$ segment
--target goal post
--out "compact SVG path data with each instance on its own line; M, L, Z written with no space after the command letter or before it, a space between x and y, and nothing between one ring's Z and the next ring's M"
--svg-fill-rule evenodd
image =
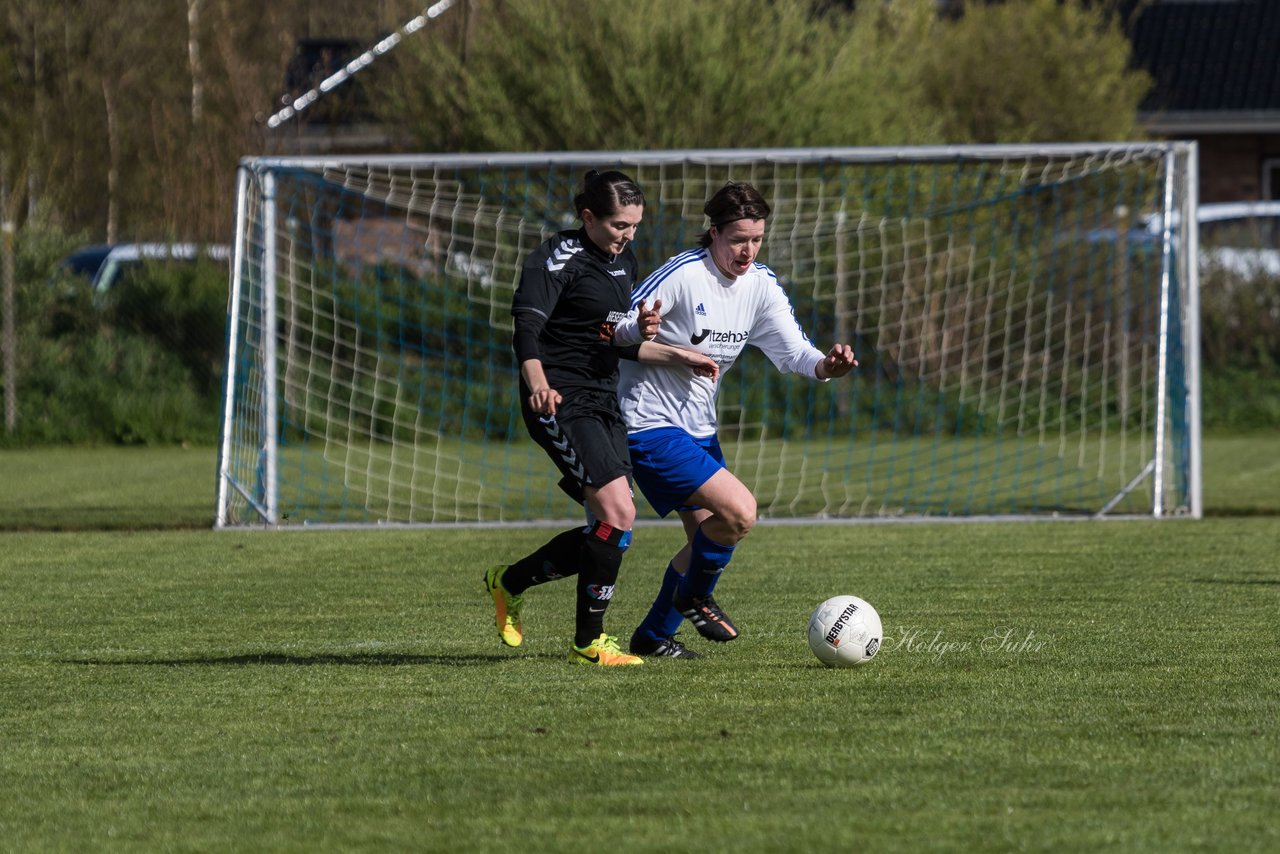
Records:
M705 199L728 180L751 181L774 207L760 258L776 272L811 340L824 351L837 341L851 342L862 365L850 377L824 384L780 374L752 347L722 381L719 417L727 463L756 493L761 519L1197 516L1201 513L1194 143L1164 143L616 152L247 159L240 165L215 526L528 524L577 518L541 451L523 434L509 309L523 259L550 233L574 225L571 200L588 168L621 168L641 184L648 202L635 244L643 275L696 241ZM639 498L640 518L654 516Z

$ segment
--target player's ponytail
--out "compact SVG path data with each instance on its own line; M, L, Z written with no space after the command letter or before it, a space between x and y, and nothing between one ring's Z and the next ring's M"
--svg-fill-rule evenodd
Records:
M643 193L638 185L628 176L622 172L613 170L602 173L592 168L584 177L582 190L573 198L576 214L581 218L584 211L589 210L597 217L608 217L617 213L620 208L631 205L644 205L645 201Z

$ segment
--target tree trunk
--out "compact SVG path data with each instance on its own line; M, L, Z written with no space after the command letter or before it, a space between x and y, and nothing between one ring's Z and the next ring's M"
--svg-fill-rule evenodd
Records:
M6 433L13 434L16 429L17 415L16 391L17 373L16 365L15 276L15 224L9 208L9 189L8 164L7 159L0 163L0 218L4 219L0 225L2 244L0 248L0 276L3 290L3 320L0 335L0 349L3 355L4 398L4 416Z
M106 116L108 152L107 185L107 207L106 240L109 244L117 241L118 174L118 149L116 112L113 94L107 80L103 78L102 87Z
M191 79L191 117L193 125L200 124L203 113L203 86L204 74L199 43L199 20L201 0L187 0L188 18L188 50Z

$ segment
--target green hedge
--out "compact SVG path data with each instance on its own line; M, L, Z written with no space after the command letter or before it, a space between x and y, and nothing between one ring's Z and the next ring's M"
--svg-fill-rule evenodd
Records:
M208 262L192 265L150 265L123 279L110 294L92 295L88 283L59 270L58 262L76 243L53 230L27 229L19 234L17 273L17 430L0 434L0 445L9 447L59 443L158 444L216 442L223 368L228 277L226 267ZM457 432L503 436L519 425L504 412L514 405L510 346L454 298L447 283L434 281L350 281L334 273L331 300L369 321L383 355L401 359L400 396L432 401ZM1280 422L1280 343L1277 325L1280 286L1268 278L1227 284L1206 275L1202 300L1204 338L1203 421L1206 429L1224 432L1274 429ZM978 417L955 402L945 402L902 388L890 392L919 402L898 416L957 425ZM757 383L748 394L778 398L774 411L838 405L832 400L796 400L812 390L791 383ZM445 322L427 330L422 323L404 324L405 300L421 301L424 295ZM859 383L843 403L855 412L880 409L874 384ZM798 297L797 312L823 341L828 336L815 307ZM469 406L474 397L445 376L465 377L467 383L488 389L489 406ZM398 395L371 389L370 395L385 402ZM389 423L377 425L378 431L395 429ZM375 410L373 419L391 417Z
M16 431L0 433L0 443L11 446L60 443L146 445L186 442L208 445L216 440L222 367L228 274L225 267L212 262L179 265L149 264L122 278L109 294L92 294L89 281L62 270L58 262L76 242L56 233L25 230L19 241L16 289L17 412Z

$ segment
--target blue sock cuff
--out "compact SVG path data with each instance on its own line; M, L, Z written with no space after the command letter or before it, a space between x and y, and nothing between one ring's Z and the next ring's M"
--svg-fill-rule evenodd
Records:
M721 545L709 539L699 528L695 533L690 545L691 550L688 570L680 583L680 595L684 597L709 595L714 589L725 566L729 563L734 551L734 546Z
M696 567L702 571L723 569L730 561L735 548L733 545L723 545L710 540L699 527L696 531L691 543L691 568Z
M659 593L648 613L637 629L638 633L652 640L661 640L671 638L680 627L684 618L672 605L671 601L681 577L669 564L664 574Z

